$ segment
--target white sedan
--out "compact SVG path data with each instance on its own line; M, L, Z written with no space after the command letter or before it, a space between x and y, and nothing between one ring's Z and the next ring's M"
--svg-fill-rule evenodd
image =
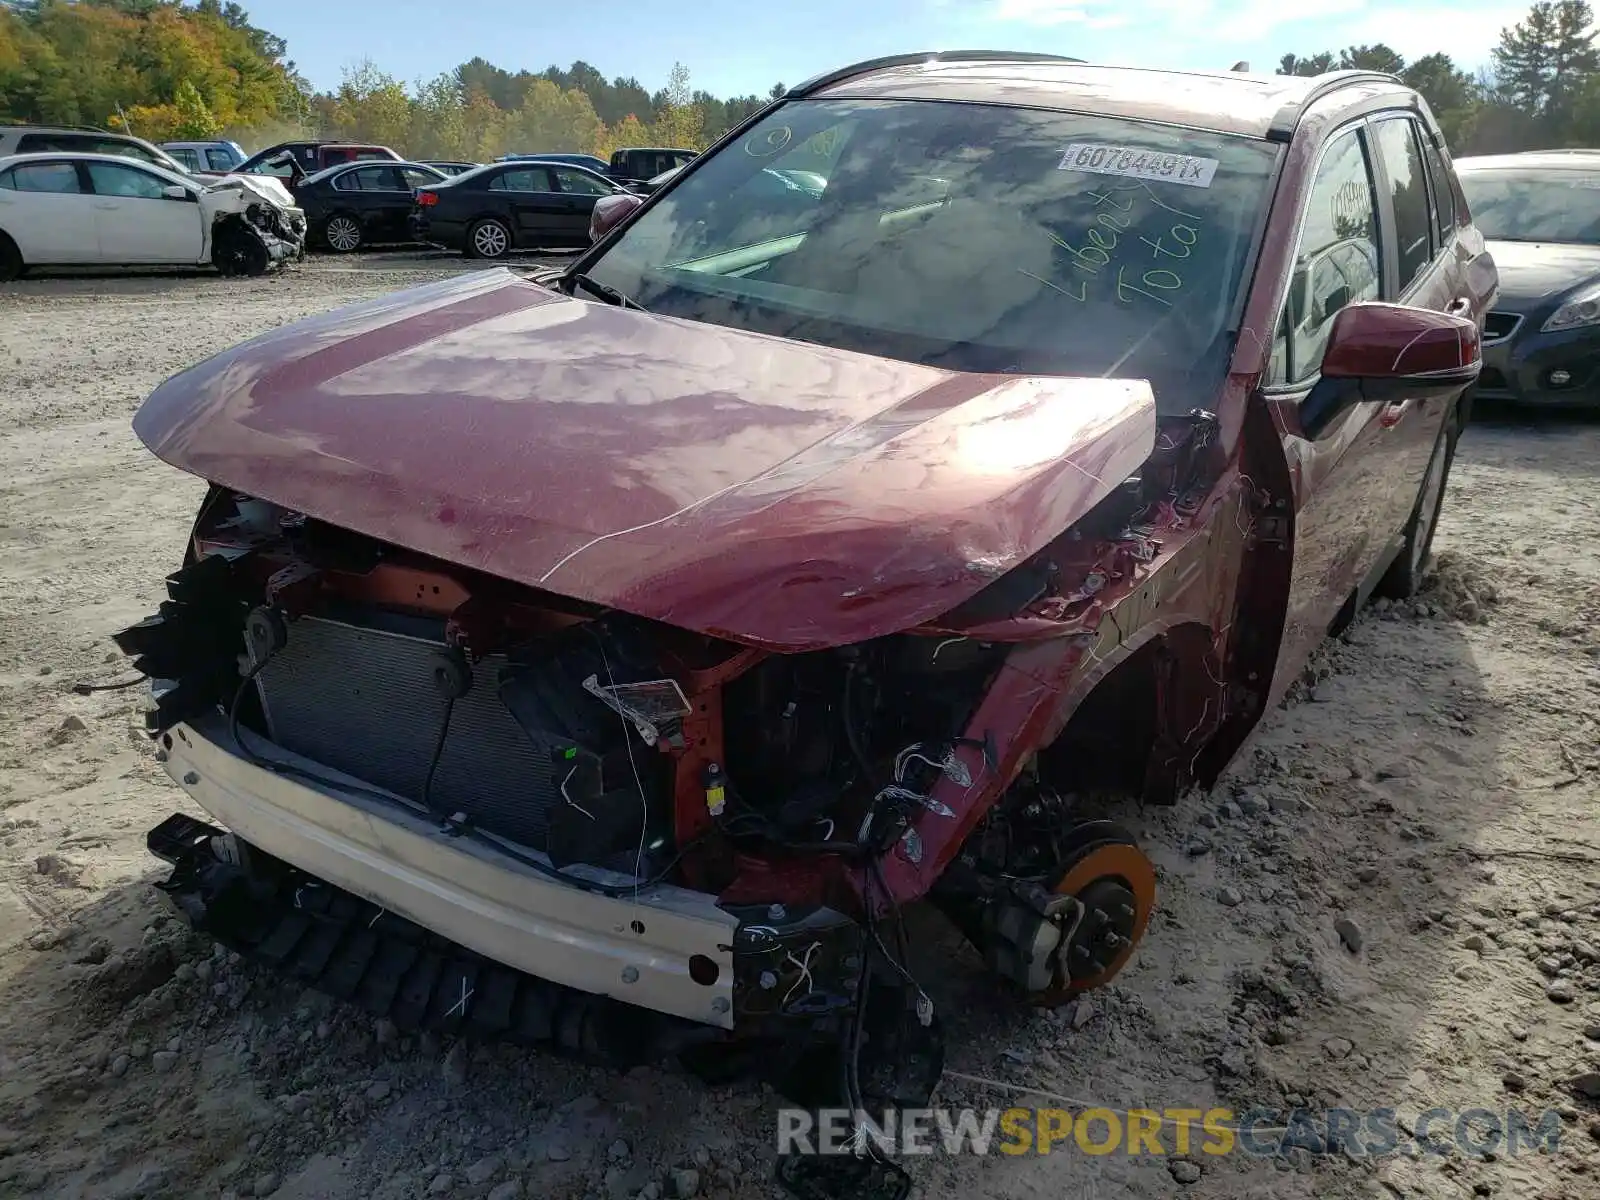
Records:
M215 266L224 274L257 274L288 258L304 256L305 219L279 181L232 176L202 180L122 156L63 152L0 156L0 280L12 279L30 267L82 265Z

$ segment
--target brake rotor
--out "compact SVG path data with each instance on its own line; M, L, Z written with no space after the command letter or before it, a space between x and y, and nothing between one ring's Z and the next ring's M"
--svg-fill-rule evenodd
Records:
M1060 1004L1081 992L1107 984L1129 961L1148 924L1154 903L1156 879L1154 865L1138 848L1131 834L1107 823L1097 822L1090 837L1082 840L1068 858L1064 872L1053 889L1056 894L1073 896L1084 906L1084 913L1060 953L1067 980L1031 996L1033 1003L1046 1006Z

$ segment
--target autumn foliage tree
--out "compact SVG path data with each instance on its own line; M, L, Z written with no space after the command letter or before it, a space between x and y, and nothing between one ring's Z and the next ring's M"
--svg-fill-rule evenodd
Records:
M178 128L242 128L277 118L292 107L300 85L281 40L253 26L239 5L206 0L191 6L172 0L40 0L32 5L0 5L0 116L38 123L115 124L120 111L136 133L157 138L174 136Z
M256 146L289 137L314 135L387 144L412 156L482 161L509 152L587 151L606 155L620 146L658 143L699 149L766 102L755 95L722 99L691 89L688 68L676 63L663 89L653 95L635 77L608 78L586 62L540 71L507 71L478 57L430 80L408 84L367 60L347 70L337 89L317 95L297 71L281 38L254 25L239 4L220 0L0 0L0 119L124 128L152 140L233 137Z
M626 145L667 145L700 149L785 92L781 82L764 93L722 98L692 87L688 67L675 62L661 89L652 93L636 76L607 77L588 62L511 72L478 56L429 80L405 82L369 60L347 70L337 88L318 94L298 72L281 38L257 26L234 0L0 0L0 120L122 126L153 140L231 136L254 148L287 138L311 135L383 143L413 157L483 161L508 153L585 151L605 156ZM1383 42L1282 57L1281 74L1314 75L1344 67L1392 72L1424 95L1456 154L1600 144L1600 56L1590 0L1536 0L1521 21L1503 30L1487 71L1437 52L1409 61Z
M599 113L588 88L562 85L577 80L593 87L605 80L581 63L570 72L508 74L479 59L410 89L369 61L348 69L332 99L331 130L337 137L401 147L412 157L483 161L508 153L588 152L608 157L615 148L637 145L667 145L698 149L709 143L705 107L690 87L688 70L679 63L669 77L667 88L653 99L638 88L645 115L628 110L607 122ZM629 81L618 81L621 92L634 90ZM727 111L719 106L718 117L728 119Z

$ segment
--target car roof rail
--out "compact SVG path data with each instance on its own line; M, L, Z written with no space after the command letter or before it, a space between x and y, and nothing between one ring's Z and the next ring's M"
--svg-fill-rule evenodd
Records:
M116 132L99 126L79 124L59 123L38 124L22 121L4 120L0 122L0 127L10 127L22 129L52 130L99 133L112 133ZM123 130L116 136L135 136Z
M863 61L818 75L788 90L785 99L803 98L823 89L855 77L888 68L935 62L979 62L988 61L1049 62L1065 64L1084 64L1084 59L1038 52L984 50L957 50L906 53L880 57Z
M1392 73L1360 69L1349 69L1327 72L1314 77L1310 89L1301 97L1284 104L1275 115L1266 133L1267 140L1281 142L1290 141L1305 110L1318 100L1349 85L1362 82L1401 83L1399 77Z

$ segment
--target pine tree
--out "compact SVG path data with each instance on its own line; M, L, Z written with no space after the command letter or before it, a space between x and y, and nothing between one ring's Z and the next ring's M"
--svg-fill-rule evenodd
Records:
M1596 52L1592 10L1586 0L1540 0L1532 6L1525 20L1501 32L1500 43L1492 50L1498 97L1535 115L1564 116L1589 75L1600 69L1600 53Z
M1309 77L1320 75L1334 69L1335 57L1331 52L1322 52L1315 55L1305 57L1289 54L1283 55L1276 73L1282 75Z
M1340 52L1339 69L1358 69L1376 71L1399 75L1406 67L1405 61L1396 51L1384 44L1351 46Z

